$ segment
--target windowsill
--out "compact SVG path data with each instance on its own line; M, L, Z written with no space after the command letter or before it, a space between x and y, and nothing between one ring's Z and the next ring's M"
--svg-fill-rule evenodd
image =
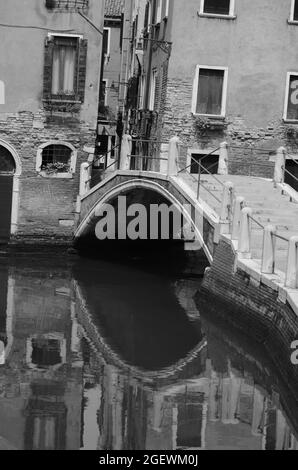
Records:
M72 100L70 100L66 98L56 99L58 98L48 98L50 99L45 99L41 100L44 102L59 103L80 104L82 104L82 101Z
M210 120L219 121L224 121L226 117L227 116L219 115L201 114L196 113L192 113L194 117L205 118L206 118Z
M291 25L298 25L298 20L288 19L288 24Z
M199 13L198 11L198 15L199 17L208 18L223 19L230 20L234 20L238 17L235 15L225 15L219 14L203 13Z
M283 122L286 124L297 124L298 126L298 120L291 119L287 119L283 118Z
M56 173L50 174L44 171L37 172L41 177L51 179L73 179L73 174L71 173Z

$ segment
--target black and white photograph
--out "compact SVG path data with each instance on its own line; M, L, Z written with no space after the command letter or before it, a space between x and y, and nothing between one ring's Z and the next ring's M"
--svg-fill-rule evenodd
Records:
M144 465L179 465L205 470L205 456L234 451L265 451L261 455L298 449L298 0L0 0L0 451L29 451L33 463L37 451L94 451L77 455L93 455L94 469L103 465L134 469ZM241 466L231 456L225 463Z

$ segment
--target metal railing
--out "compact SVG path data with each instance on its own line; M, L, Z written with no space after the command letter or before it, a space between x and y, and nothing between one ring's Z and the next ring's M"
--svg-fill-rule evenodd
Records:
M210 156L214 154L220 150L220 146L202 157L198 160L191 155L190 157L191 163L185 167L179 170L178 175L187 171L187 170L192 168L194 164L198 166L198 178L195 177L193 173L189 172L191 176L197 184L197 198L199 201L200 195L200 190L202 186L216 201L220 203L222 201L202 183L202 174L206 174L211 175L214 180L223 188L224 184L209 170L218 165L218 162L213 163L215 164L210 165L208 169L202 164L202 160L203 161Z

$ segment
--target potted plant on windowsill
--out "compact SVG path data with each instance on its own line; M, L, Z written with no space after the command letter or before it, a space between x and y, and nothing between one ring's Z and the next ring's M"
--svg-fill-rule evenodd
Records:
M49 9L54 9L56 6L56 0L46 0L46 8Z
M42 165L41 170L42 171L49 175L53 174L62 173L69 173L70 171L70 167L69 163L55 162L57 163L49 163Z

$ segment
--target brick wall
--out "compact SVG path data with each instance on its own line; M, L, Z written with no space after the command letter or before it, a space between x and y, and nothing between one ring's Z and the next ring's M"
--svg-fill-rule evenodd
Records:
M273 361L281 370L285 379L294 374L298 386L298 370L291 364L290 359L292 351L290 347L292 342L297 339L298 323L298 318L290 306L279 301L277 292L262 284L258 286L245 272L238 270L234 274L234 264L235 256L228 243L221 240L217 248L212 266L205 276L202 284L201 295L208 300L208 309L248 335L262 343L269 352ZM212 296L212 302L210 302L210 292Z
M267 128L249 127L242 118L227 115L225 122L212 120L212 130L202 130L197 128L195 119L192 115L191 110L193 87L193 76L181 79L168 77L163 88L166 92L166 98L164 106L160 110L158 127L162 130L161 140L168 141L173 135L178 135L183 144L189 148L195 148L203 150L217 148L222 142L227 141L230 146L229 152L230 174L240 174L272 178L273 174L274 164L269 160L273 153L281 146L285 146L289 152L294 153L298 151L298 142L295 133L289 136L289 127L283 124L281 120L268 123ZM186 163L187 149L181 150L181 167Z
M0 115L0 138L14 147L20 158L22 165L22 173L20 179L20 188L18 226L17 232L13 239L17 241L28 238L37 239L72 239L74 227L76 199L79 191L80 164L88 159L88 154L83 151L84 145L93 146L95 141L95 130L86 123L81 122L78 118L71 117L59 118L50 117L41 112L35 114L28 112L21 112L16 114ZM36 171L36 159L38 147L49 141L64 141L73 145L78 152L76 171L72 179L49 178L40 176Z

